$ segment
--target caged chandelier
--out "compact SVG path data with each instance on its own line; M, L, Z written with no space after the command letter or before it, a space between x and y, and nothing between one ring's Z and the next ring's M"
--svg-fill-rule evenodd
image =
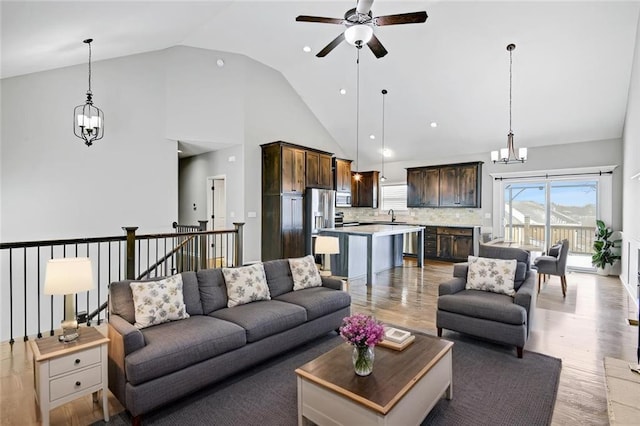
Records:
M493 163L501 163L506 164L518 162L523 163L527 160L527 148L520 148L518 151L518 155L516 155L514 144L514 135L512 129L512 53L515 48L515 44L509 44L506 48L509 53L510 62L509 73L509 131L507 141L507 147L491 152L491 159Z
M88 77L88 89L86 93L87 98L85 104L75 107L74 112L74 134L83 140L87 146L91 146L93 142L101 139L104 135L104 119L103 112L93 104L93 95L91 89L91 42L94 40L89 38L82 42L88 44L89 48Z

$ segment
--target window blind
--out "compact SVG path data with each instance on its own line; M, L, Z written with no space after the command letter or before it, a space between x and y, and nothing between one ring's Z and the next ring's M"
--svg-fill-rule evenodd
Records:
M381 186L381 210L387 210L392 209L396 211L407 210L407 184L397 184L395 185L387 185Z

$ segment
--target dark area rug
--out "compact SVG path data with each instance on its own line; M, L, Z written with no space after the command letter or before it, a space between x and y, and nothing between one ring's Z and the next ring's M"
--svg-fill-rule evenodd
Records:
M441 399L423 422L422 426L429 425L550 425L556 398L561 367L561 360L533 352L525 351L523 359L518 359L513 348L504 347L450 332L443 337L455 343L453 350L453 400ZM343 342L334 332L311 343L300 347L282 356L214 386L209 387L143 417L143 425L249 425L270 426L295 425L297 421L297 396L295 368L313 359ZM111 417L110 426L131 425L131 417L125 412ZM94 425L105 425L103 421Z

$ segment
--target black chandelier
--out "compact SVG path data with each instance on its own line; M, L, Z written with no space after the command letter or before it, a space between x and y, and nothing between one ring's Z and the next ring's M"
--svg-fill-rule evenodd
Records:
M91 43L94 39L87 39L82 42L88 44L89 48L88 77L88 89L86 93L87 97L85 104L75 107L74 112L74 134L78 137L84 140L87 146L91 146L93 142L101 139L104 135L104 118L102 110L95 106L92 99L93 95L91 89Z

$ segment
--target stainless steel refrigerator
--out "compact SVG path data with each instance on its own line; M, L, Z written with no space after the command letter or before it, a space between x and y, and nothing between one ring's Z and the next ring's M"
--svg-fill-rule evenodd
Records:
M332 190L312 188L307 188L305 195L305 212L304 221L305 243L305 254L313 254L313 236L317 235L320 229L335 228L335 203L336 191Z

